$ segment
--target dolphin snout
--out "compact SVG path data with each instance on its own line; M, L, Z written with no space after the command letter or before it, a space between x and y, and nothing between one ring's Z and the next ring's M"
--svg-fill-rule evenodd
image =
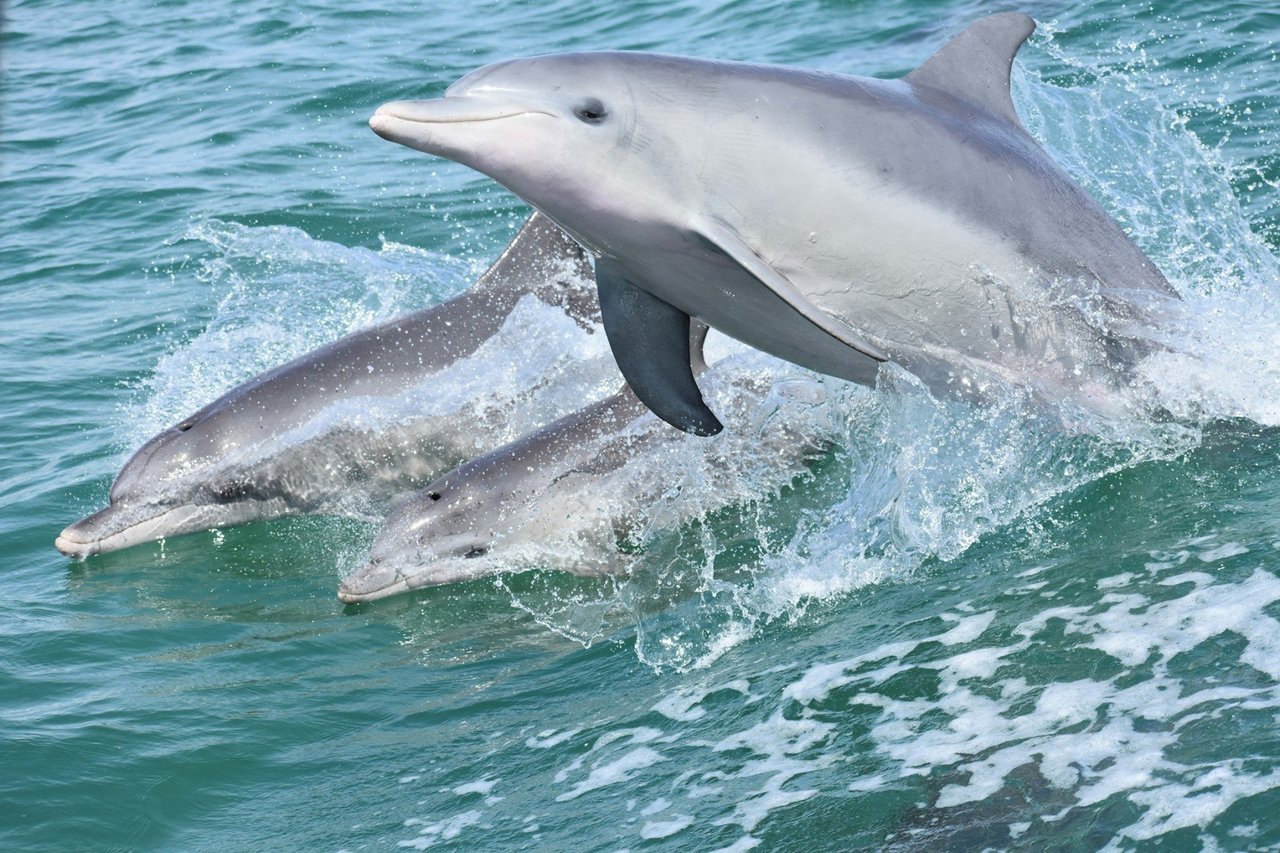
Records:
M441 123L456 122L460 119L450 117L453 111L441 100L435 101L394 101L379 106L369 120L370 129L381 138L429 153L436 153L433 137L433 126Z
M370 127L376 132L385 137L392 128L406 125L472 124L499 120L528 114L553 115L545 109L523 100L511 98L479 97L446 97L433 99L392 101L379 106L369 121Z
M379 106L369 121L370 128L380 137L429 154L456 159L463 158L476 147L476 128L501 120L536 114L552 116L547 110L528 102L506 97L446 97L436 99L393 101Z
M371 601L409 590L407 579L385 561L372 561L344 579L339 586L338 595L339 600L347 604Z
M383 138L389 138L389 118L379 113L375 113L369 120L369 126L373 132Z
M100 543L106 529L111 523L114 515L113 508L108 506L66 527L56 538L54 544L56 549L65 556L81 559L100 552Z
M55 540L55 548L67 557L80 558L116 551L142 543L220 525L213 523L201 513L201 508L189 505L167 507L148 504L114 503L68 526Z
M64 530L60 535L55 538L54 546L63 555L71 558L82 559L97 553L96 543L83 541L77 538L77 532L73 530L74 525Z

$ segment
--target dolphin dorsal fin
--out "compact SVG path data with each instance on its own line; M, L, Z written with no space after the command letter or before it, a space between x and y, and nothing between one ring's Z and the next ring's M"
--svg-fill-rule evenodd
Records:
M983 18L964 29L921 65L903 78L911 84L929 87L965 101L999 118L1021 127L1010 96L1010 72L1014 55L1037 26L1031 18L1021 13L1002 13Z
M590 267L584 251L562 230L544 214L534 211L504 251L475 283L474 289L496 288L532 292L541 289L549 279L571 272L583 278L590 278Z

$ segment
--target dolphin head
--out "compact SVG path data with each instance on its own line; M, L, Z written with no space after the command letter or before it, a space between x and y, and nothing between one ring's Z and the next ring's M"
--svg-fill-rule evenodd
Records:
M237 436L228 429L224 419L205 409L153 437L134 454L118 474L110 490L108 506L65 528L55 541L55 547L66 556L82 558L172 536L236 524L247 520L283 514L284 504L263 491L246 467L227 463L227 450L238 447Z
M371 129L384 138L430 154L451 159L489 175L545 213L599 254L610 254L606 229L592 227L593 221L621 216L632 222L661 219L670 199L692 191L682 171L672 166L677 148L682 162L698 162L686 133L677 147L670 134L670 123L683 126L695 111L679 85L681 60L636 52L575 53L510 60L487 66L460 78L438 99L393 101L380 106L370 120Z
M338 598L347 603L364 602L423 587L459 582L533 566L552 567L565 563L567 570L587 574L599 573L590 561L575 557L586 543L593 554L605 553L618 542L614 516L621 503L611 489L610 476L662 432L642 430L635 435L623 428L640 416L644 406L626 389L522 438L461 465L394 509L375 538L367 564L342 580Z
M368 563L341 581L338 598L347 603L371 601L422 587L464 581L501 572L503 530L514 524L514 505L520 502L518 491L491 477L460 475L462 468L445 476L404 502L389 515L371 547Z
M631 98L625 83L583 54L503 61L474 71L456 82L438 99L394 101L380 106L370 120L371 129L384 138L424 152L456 160L500 179L536 170L545 178L554 178L574 167L592 169L612 156L634 122Z

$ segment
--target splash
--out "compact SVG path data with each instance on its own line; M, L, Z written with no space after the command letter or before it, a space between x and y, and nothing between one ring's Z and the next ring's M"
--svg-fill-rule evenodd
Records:
M194 283L209 289L214 314L202 330L163 357L141 387L135 401L121 414L130 448L250 378L352 332L429 305L465 287L474 265L454 258L390 242L375 251L316 239L300 229L282 226L257 227L213 219L193 225L174 245L195 249L191 264Z
M1046 560L1020 572L994 573L958 592L943 570L885 592L876 608L845 608L843 625L832 620L810 632L786 632L797 661L762 670L754 654L740 654L712 671L650 680L625 711L603 718L575 718L570 728L525 729L495 736L493 766L528 768L526 774L443 789L422 802L438 817L482 808L490 826L574 832L581 801L605 811L623 839L669 833L687 847L711 850L716 844L769 845L793 824L841 809L867 815L866 844L843 840L847 847L895 850L1080 848L1121 850L1148 841L1240 837L1267 808L1280 776L1259 758L1269 741L1279 700L1280 581L1264 567L1271 542L1235 538L1251 531L1226 529L1127 553L1106 542L1079 545L1071 531L1060 531L1060 545L1009 555L1014 566L1033 553ZM443 825L435 818L405 822L424 838ZM1119 571L1089 573L1099 558L1117 561ZM1252 742L1253 750L1223 750L1223 742Z
M1014 97L1029 132L1107 209L1165 273L1184 298L1179 310L1164 319L1157 338L1163 349L1140 365L1138 393L1148 405L1162 408L1181 420L1201 423L1222 418L1246 418L1268 426L1280 423L1280 370L1273 357L1280 327L1280 261L1252 226L1231 186L1231 167L1220 150L1205 145L1191 130L1185 113L1170 105L1198 99L1185 79L1160 69L1136 43L1122 43L1092 61L1071 55L1058 45L1052 25L1034 40L1044 53L1028 52L1025 57L1039 73L1015 65Z

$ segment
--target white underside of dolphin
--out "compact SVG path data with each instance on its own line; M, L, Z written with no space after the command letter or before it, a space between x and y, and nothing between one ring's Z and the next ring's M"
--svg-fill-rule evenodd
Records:
M715 433L720 424L702 400L682 349L691 316L769 353L825 373L871 385L882 360L897 361L936 389L979 395L987 382L1017 383L1041 398L1110 414L1127 406L1122 386L1147 344L1132 333L1155 315L1149 309L1177 294L1113 219L1058 166L1020 125L1008 91L1012 58L1035 26L1026 15L1008 13L980 19L900 81L862 78L781 67L621 52L565 54L499 62L461 78L438 100L388 102L370 119L373 130L387 139L466 164L490 175L552 218L594 253L605 327L619 366L638 396L665 420L692 433Z

